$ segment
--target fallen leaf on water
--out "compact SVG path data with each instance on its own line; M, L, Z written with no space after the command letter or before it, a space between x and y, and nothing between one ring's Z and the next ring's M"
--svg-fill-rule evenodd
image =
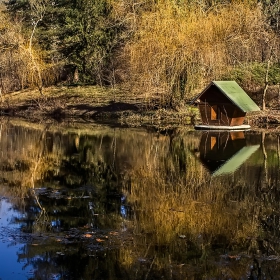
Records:
M118 236L118 232L111 232L108 234L116 236L117 234Z
M90 234L85 234L84 237L89 238L93 236Z
M105 240L97 238L96 241L99 242L104 242Z
M232 259L236 259L240 257L237 255L228 255L228 257Z

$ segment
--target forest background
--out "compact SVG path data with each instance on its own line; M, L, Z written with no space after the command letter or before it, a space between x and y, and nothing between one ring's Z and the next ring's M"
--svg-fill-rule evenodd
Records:
M280 95L280 0L119 0L10 0L1 3L0 20L0 83L1 95L6 96L16 91L36 88L43 96L45 88L56 85L96 85L121 89L139 96L145 94L146 98L157 98L160 107L181 108L189 100L213 80L235 80L265 109L266 94L272 96L270 106L279 107Z

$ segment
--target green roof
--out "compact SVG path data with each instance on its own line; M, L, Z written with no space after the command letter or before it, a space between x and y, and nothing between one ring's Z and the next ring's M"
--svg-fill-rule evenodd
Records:
M255 103L246 93L235 81L213 81L212 83L222 91L230 100L244 112L257 111L261 110L260 109Z
M212 176L216 176L223 175L228 173L232 173L238 169L254 152L256 152L260 146L258 145L254 145L252 146L246 146L244 147L240 150L228 160L217 170L212 174Z

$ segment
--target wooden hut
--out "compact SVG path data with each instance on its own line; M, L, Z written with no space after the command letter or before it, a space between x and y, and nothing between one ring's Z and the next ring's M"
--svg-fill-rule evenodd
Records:
M238 84L234 81L213 81L195 98L194 102L197 102L200 110L202 125L195 126L198 129L245 129L251 127L248 125L244 125L243 123L247 112L255 111L259 111L260 109L255 103Z

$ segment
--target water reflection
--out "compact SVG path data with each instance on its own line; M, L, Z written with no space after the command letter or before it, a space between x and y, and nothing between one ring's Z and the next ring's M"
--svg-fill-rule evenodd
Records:
M133 129L88 125L60 127L8 122L2 124L0 145L1 161L0 165L1 229L0 239L1 253L0 279L11 279L11 273L17 273L17 279L199 279L266 279L278 277L280 256L280 196L279 187L280 147L279 134L251 132L229 134L204 134L200 131L179 128L164 132L138 128ZM231 169L227 176L212 176L223 170L229 161Z
M33 275L33 267L28 262L30 261L26 258L20 258L19 255L24 251L25 243L29 241L29 237L21 233L20 228L20 224L17 223L17 220L22 218L24 214L19 212L14 209L12 204L5 198L0 198L0 260L1 265L0 274L1 279L27 279Z
M246 139L243 131L227 131L219 132L211 131L202 132L199 148L199 156L200 160L207 168L212 174L214 176L222 175L235 172L247 159L251 157L254 152L261 146L259 145L246 145Z

